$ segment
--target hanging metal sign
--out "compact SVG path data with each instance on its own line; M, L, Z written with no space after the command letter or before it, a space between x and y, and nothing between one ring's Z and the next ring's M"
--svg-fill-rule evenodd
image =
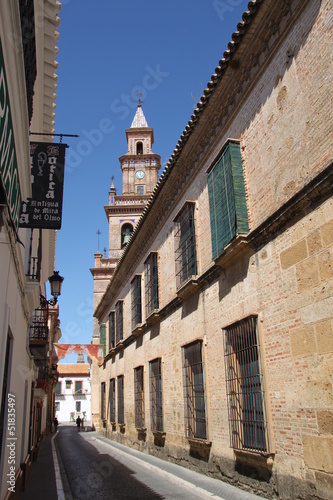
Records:
M67 145L62 143L52 143L32 142L30 145L30 159L32 186L32 198L22 201L22 207L20 219L20 227L52 229L61 229L64 173L65 152Z

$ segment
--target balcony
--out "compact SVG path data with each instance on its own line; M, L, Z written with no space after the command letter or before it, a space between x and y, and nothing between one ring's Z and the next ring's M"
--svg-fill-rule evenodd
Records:
M47 308L41 306L35 310L31 318L30 324L29 337L29 345L30 351L36 363L40 365L45 361L47 357L49 338L48 319Z
M46 363L45 359L43 363L42 361L38 369L38 375L36 387L37 389L41 389L45 392L47 392L48 387L48 383L49 377L48 372L47 361Z

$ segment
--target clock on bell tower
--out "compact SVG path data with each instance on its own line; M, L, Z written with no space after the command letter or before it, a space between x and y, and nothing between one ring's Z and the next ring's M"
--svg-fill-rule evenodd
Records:
M160 156L152 152L152 146L154 142L154 131L148 125L142 109L140 97L139 102L133 121L130 128L126 130L127 145L128 145L127 153L119 158L121 166L123 178L123 195L140 196L150 196L158 180L158 172L160 168Z
M127 146L127 152L119 158L122 171L123 190L121 195L117 194L113 176L110 184L108 205L104 207L108 222L109 240L108 256L106 256L106 248L103 256L99 250L95 253L95 266L90 269L94 280L94 310L100 301L113 275L119 260L130 239L135 227L143 212L150 196L158 181L158 174L161 164L159 155L153 153L152 148L154 141L154 129L149 128L141 106L140 94L138 106L130 128L126 130ZM93 337L99 338L99 325L94 318Z

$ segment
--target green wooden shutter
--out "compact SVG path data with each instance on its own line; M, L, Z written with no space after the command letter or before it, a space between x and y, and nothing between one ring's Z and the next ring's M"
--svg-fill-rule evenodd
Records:
M226 246L239 234L243 234L247 233L249 229L248 222L243 171L239 144L230 142L225 149L210 171L207 178L209 198L211 232L212 246L212 258L215 259L221 254Z
M104 357L105 355L106 357L106 326L105 324L100 326L100 344L104 345L103 346Z
M230 143L229 145L230 157L232 169L233 185L235 204L236 212L237 230L237 234L247 234L249 231L248 216L246 198L244 178L243 173L243 169L241 157L240 145L236 143Z

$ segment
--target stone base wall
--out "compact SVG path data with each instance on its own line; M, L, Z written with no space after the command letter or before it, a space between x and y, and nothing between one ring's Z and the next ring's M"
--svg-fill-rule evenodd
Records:
M242 456L235 454L234 459L227 456L211 454L207 456L205 448L201 450L186 449L174 443L168 443L167 436L164 443L154 443L154 436L149 432L149 439L135 439L126 432L122 433L117 430L118 426L113 430L111 424L107 424L105 428L100 421L99 433L104 437L135 449L144 453L148 453L157 457L222 481L263 497L273 499L287 500L306 499L331 500L333 488L332 478L326 474L317 475L315 480L308 476L305 480L278 472L274 470L272 457L253 456L251 461L248 456Z

